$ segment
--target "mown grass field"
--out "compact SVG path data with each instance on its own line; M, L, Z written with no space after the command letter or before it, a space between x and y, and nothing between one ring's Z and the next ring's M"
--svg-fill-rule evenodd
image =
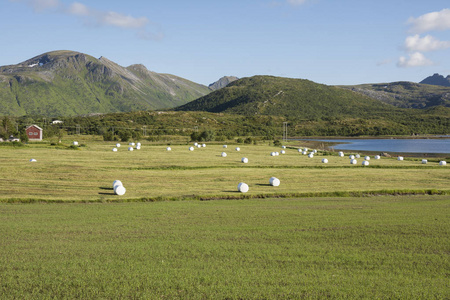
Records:
M361 166L362 158L358 159L358 165L350 165L349 157L324 156L319 153L313 159L301 154L294 147L286 149L286 153L271 157L270 153L276 151L280 152L282 148L264 145L240 145L240 152L235 151L236 144L225 149L220 145L209 145L189 151L189 145L172 145L172 151L166 151L165 145L149 145L143 144L141 150L127 151L128 145L122 145L117 152L111 152L115 143L93 142L77 150L61 149L45 144L38 144L23 148L0 148L0 161L2 169L0 176L0 201L40 201L133 201L141 199L206 197L219 198L238 197L237 186L239 182L246 182L250 188L246 196L315 193L353 192L368 191L395 190L442 190L449 191L450 173L447 166L439 166L438 162L433 162L423 165L420 160L410 160L398 161L394 158L371 159L368 167ZM117 179L122 181L127 191L124 196L115 196L112 189L112 182ZM269 186L269 179L274 176L282 181L279 187ZM250 161L246 164L241 162L241 157L247 157ZM320 162L325 157L330 161L327 165ZM227 157L220 157L225 150ZM38 162L29 162L33 157Z
M293 147L277 157L269 154L282 149L265 145L240 145L241 151L235 151L236 145L208 145L190 152L187 145L171 145L172 151L166 151L166 146L143 144L141 150L127 151L125 144L115 153L111 151L115 144L86 140L87 146L78 150L58 149L48 144L36 144L20 148L0 147L0 299L256 299L313 299L334 298L391 299L449 299L450 170L434 161L422 166L421 160L371 159L370 166L350 165L348 157L318 155L308 159ZM128 191L122 196L114 195L111 186L115 179L121 180ZM245 194L237 193L237 184L242 181L249 185L250 191ZM269 179L273 175L281 180L280 187L269 186ZM242 156L250 159L248 164L241 163ZM320 163L325 156L329 164ZM219 156L225 150L227 157Z

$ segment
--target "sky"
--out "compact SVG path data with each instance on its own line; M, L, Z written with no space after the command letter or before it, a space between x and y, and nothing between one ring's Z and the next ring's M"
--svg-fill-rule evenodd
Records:
M402 81L418 82L436 73L446 76L450 74L450 2L446 0L234 0L223 1L203 0L126 0L0 0L0 29L1 35L0 66L19 63L46 52L57 50L71 50L81 52L98 58L103 56L125 67L134 64L143 64L151 71L176 75L206 86L224 76L247 77L257 75L268 75L305 79L329 85L345 85Z

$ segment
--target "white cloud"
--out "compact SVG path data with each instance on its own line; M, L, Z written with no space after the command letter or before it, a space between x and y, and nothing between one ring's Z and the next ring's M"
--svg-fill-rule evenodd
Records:
M426 35L426 36L421 38L417 33L416 35L407 37L404 44L405 48L408 52L426 52L439 50L443 49L450 48L450 41L441 41L437 39L430 35Z
M304 4L307 0L287 0L287 3L291 5L296 6Z
M73 15L80 16L89 16L91 13L87 6L78 2L73 2L69 7L68 12Z
M411 67L426 66L433 65L433 62L425 57L422 53L418 52L415 52L411 54L410 53L409 58L403 57L403 56L399 58L399 60L397 64L398 67Z
M411 28L410 31L416 33L420 33L427 32L435 30L446 30L450 29L450 9L446 8L438 12L433 12L425 14L416 18L412 18L412 17L408 20L408 24L411 24Z
M98 20L101 24L114 26L124 28L141 28L145 26L148 21L149 20L145 17L135 18L131 16L127 16L122 14L110 11L111 12L101 13L101 16Z

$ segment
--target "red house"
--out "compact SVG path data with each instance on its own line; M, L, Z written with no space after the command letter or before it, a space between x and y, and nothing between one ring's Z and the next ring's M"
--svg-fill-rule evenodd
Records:
M26 131L26 133L30 141L41 141L43 137L43 129L36 125L30 125L25 129Z

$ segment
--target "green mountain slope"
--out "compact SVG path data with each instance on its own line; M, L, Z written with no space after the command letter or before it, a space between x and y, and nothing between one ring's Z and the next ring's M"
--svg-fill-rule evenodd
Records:
M28 114L34 114L48 116L68 116L95 113L120 112L155 109L164 109L179 106L209 93L208 87L201 85L173 75L156 73L148 70L142 65L133 65L125 68L103 57L98 59L82 53L70 51L54 51L37 56L20 64L0 67L0 115L9 115L18 116Z
M255 76L238 80L231 83L226 87L191 102L175 109L190 111L224 112L248 115L275 115L293 118L302 118L307 119L335 117L371 117L395 110L396 108L355 92L342 88L318 84L308 80L284 78L268 76Z
M350 86L343 86L343 87L389 104L404 108L427 108L435 106L441 106L450 107L450 87L446 87L442 86L409 82L394 82L390 83L370 84L365 84Z

